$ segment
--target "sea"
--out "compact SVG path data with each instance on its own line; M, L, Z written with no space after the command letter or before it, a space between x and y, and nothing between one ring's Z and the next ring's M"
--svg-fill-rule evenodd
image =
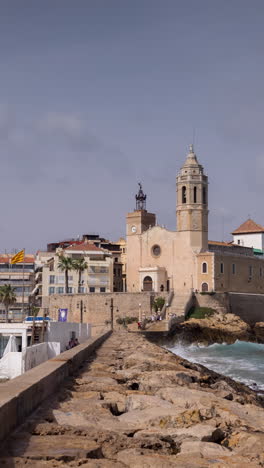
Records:
M209 346L185 345L179 343L167 348L174 353L194 363L199 363L216 372L232 378L237 381L241 382L252 388L256 388L253 384L257 384L257 388L262 391L264 390L264 344L251 343L251 342L236 341L234 344L213 344Z

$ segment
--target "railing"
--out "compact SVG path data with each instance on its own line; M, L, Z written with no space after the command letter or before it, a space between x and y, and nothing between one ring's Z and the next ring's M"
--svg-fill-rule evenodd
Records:
M171 289L168 295L167 299L164 304L162 309L161 314L162 319L165 319L166 317L166 313L167 307L170 307L174 296L174 291L175 290Z

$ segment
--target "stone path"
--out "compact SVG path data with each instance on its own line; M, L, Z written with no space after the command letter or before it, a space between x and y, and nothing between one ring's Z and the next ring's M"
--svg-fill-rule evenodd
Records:
M184 468L223 467L243 468L264 466L264 411L253 392L198 365L191 364L149 342L140 334L121 332L112 335L84 365L79 374L66 382L60 392L38 409L17 432L12 435L0 452L0 467L70 467L161 468L180 467Z

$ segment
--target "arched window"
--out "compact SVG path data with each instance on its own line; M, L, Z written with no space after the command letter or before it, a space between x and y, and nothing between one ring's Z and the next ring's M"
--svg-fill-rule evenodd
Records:
M193 195L194 203L197 203L197 187L195 186L193 190Z
M183 186L182 189L182 202L183 204L186 203L186 186Z
M206 204L207 202L207 194L206 187L203 187L202 194L202 198L203 204Z
M207 264L208 263L204 262L202 264L202 273L207 273Z
M208 292L208 284L204 282L203 284L202 282L201 290L202 288L202 292Z

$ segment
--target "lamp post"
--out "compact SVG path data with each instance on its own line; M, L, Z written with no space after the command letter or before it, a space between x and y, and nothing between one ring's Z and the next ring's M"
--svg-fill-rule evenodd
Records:
M113 325L114 319L113 315L114 307L113 298L111 298L110 301L110 319L111 329L113 332ZM108 305L108 303L106 300L105 305ZM118 313L118 309L117 307L117 311Z
M83 323L83 312L86 312L86 307L87 306L83 305L83 301L81 298L80 303L78 301L77 305L77 309L80 309L80 323Z
M111 329L113 332L113 311L114 307L113 302L113 298L111 298L110 303L110 309L111 325Z
M139 322L143 321L142 320L142 314L141 307L141 303L139 303Z

